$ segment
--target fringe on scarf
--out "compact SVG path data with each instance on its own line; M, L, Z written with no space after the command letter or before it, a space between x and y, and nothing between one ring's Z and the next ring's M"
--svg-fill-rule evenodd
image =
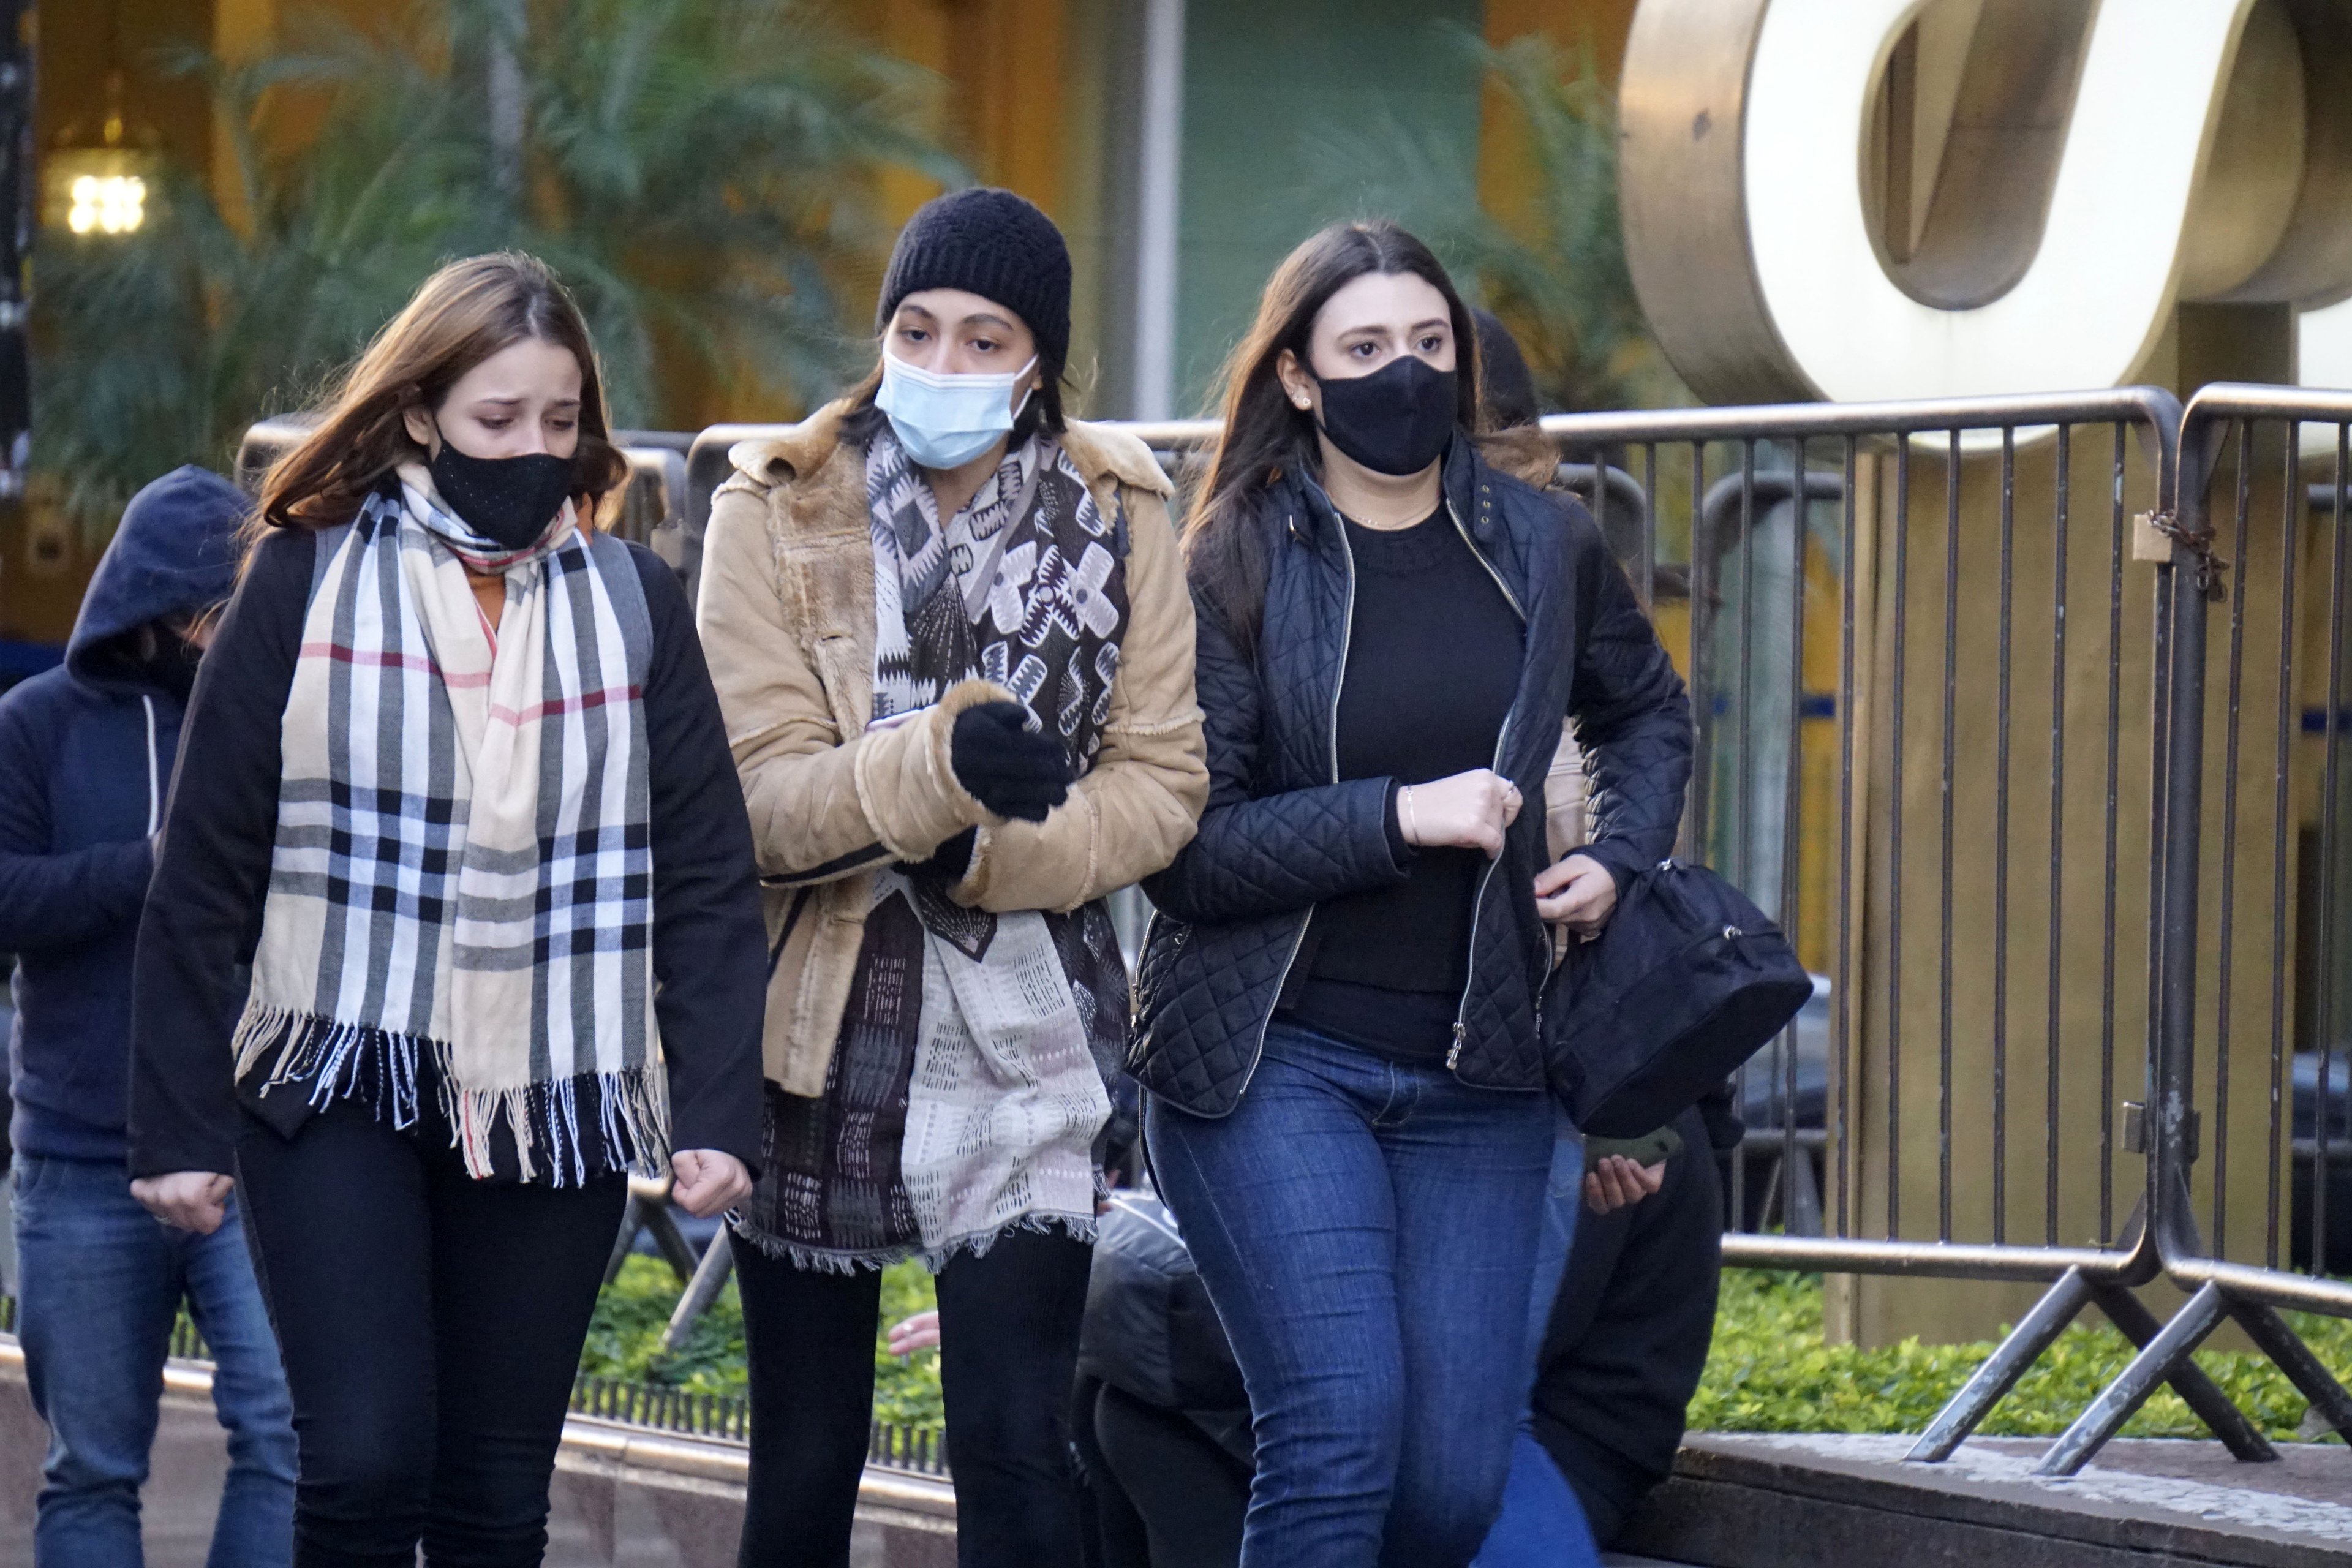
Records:
M934 1276L959 1254L983 1257L999 1240L1016 1232L1061 1233L1089 1246L1097 1238L1098 1222L1096 1216L1031 1211L994 1229L927 1247L915 1244L860 1252L845 1252L814 1247L749 1228L739 1211L730 1211L727 1217L732 1236L770 1258L808 1272L853 1275L862 1270L879 1271L908 1258L918 1260Z
M593 1172L578 1105L582 1084L593 1083L598 1105L595 1172L627 1170L656 1176L668 1159L667 1073L651 1065L544 1081L502 1089L468 1089L457 1083L448 1043L282 1007L249 1007L235 1036L236 1076L240 1082L267 1060L270 1069L258 1092L308 1082L308 1103L316 1110L344 1099L366 1105L374 1119L404 1131L419 1121L419 1053L431 1051L438 1082L438 1105L472 1178L493 1175L495 1133L502 1121L512 1137L520 1180L561 1186L583 1184Z

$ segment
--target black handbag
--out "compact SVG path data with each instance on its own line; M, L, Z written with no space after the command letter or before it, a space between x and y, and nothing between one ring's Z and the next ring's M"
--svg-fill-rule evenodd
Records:
M1811 979L1776 925L1732 886L1709 869L1669 859L1632 878L1597 939L1573 944L1545 984L1539 1026L1549 1081L1577 1128L1590 1136L1639 1137L1670 1121L1779 1034L1812 994Z

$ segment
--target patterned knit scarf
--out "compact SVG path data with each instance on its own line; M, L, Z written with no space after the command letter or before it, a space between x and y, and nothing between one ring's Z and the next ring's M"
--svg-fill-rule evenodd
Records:
M309 1082L312 1105L358 1095L402 1128L415 1122L420 1052L437 1068L441 1106L473 1176L488 1176L503 1126L522 1179L564 1184L619 1167L656 1168L666 1155L666 1089L653 1020L648 758L641 694L652 656L650 617L626 547L577 529L569 510L534 548L506 553L443 508L422 468L403 467L401 498L373 496L352 525L325 533L284 722L278 823L250 999L237 1037L239 1079L270 1061L266 1087ZM506 600L495 632L475 599L466 569L504 575Z
M1096 1195L1092 1142L1110 1112L1076 994L1045 915L1033 910L996 916L956 905L935 881L888 872L877 879L876 900L907 897L921 922L920 994L900 1166L922 1252L936 1261L960 1247L982 1247L1009 1226L1055 1224L1090 1237ZM877 722L932 701L954 682L978 675L1009 688L1069 750L1074 771L1082 773L1098 749L1127 616L1122 553L1084 481L1057 443L1043 437L1021 443L963 510L942 525L930 490L886 429L872 440L867 459L869 514L876 551L877 657L874 714Z

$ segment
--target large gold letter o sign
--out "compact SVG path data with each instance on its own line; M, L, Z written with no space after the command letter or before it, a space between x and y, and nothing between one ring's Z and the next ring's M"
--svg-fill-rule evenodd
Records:
M2326 310L2352 294L2352 6L2325 0L1642 0L1622 74L1622 202L1628 255L1642 299L1669 357L1696 392L1717 402L2012 393L2112 385L2136 377L2179 301L2290 302L2299 308L2305 365L2352 364L2352 310Z

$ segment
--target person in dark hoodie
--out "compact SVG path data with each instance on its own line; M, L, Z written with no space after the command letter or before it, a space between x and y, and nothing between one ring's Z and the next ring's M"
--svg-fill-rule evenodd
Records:
M289 1395L236 1210L209 1237L161 1226L132 1197L125 1161L132 961L137 931L207 614L231 594L246 498L219 475L184 466L134 497L89 587L62 665L0 696L0 948L16 952L11 1060L14 1201L21 1277L17 1322L32 1400L52 1431L34 1538L39 1568L135 1568L142 1561L139 1489L146 1478L171 1329L183 1300L216 1361L214 1397L231 1459L209 1560L214 1568L255 1568L290 1561L295 1454Z

